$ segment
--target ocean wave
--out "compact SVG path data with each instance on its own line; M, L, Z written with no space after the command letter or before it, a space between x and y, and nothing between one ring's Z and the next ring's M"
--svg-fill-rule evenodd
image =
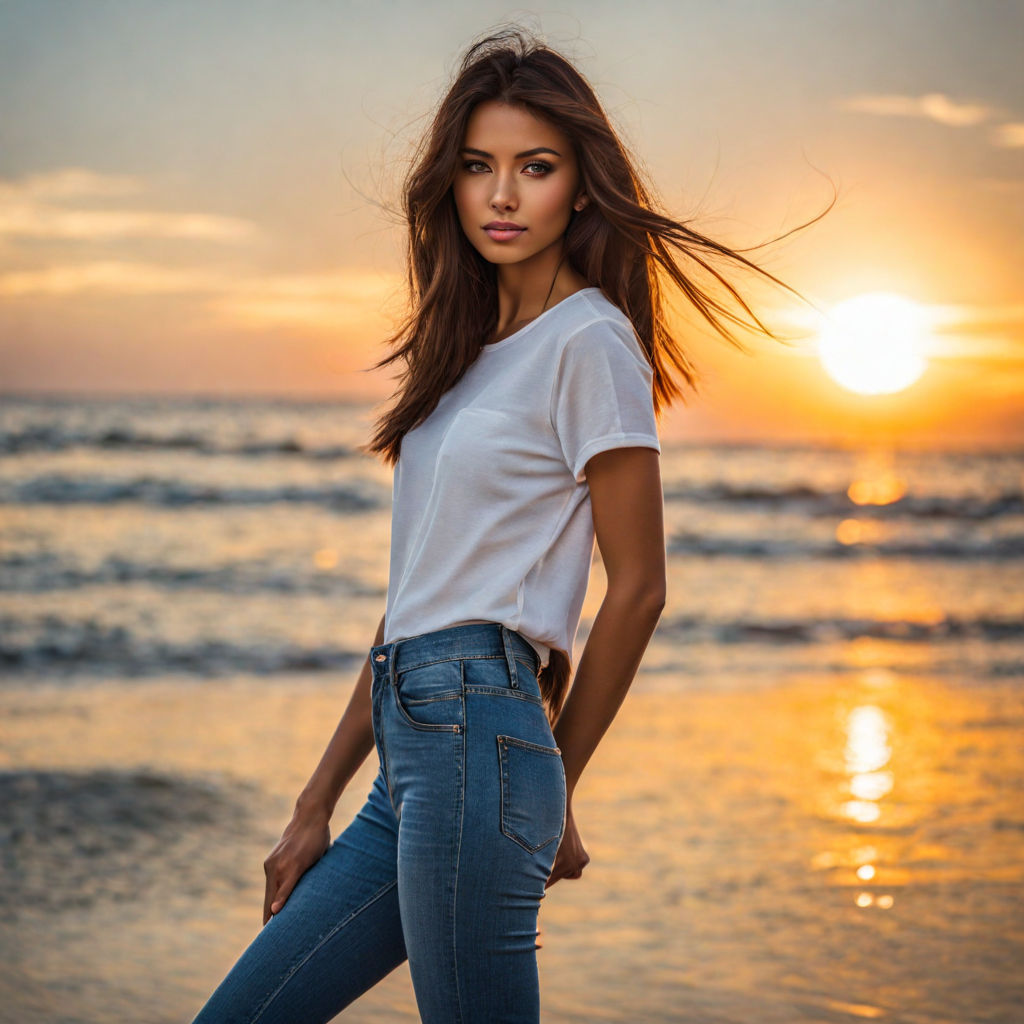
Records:
M813 645L869 639L911 644L936 643L943 641L973 641L992 642L1024 639L1024 623L1017 617L982 615L973 617L947 615L931 620L886 619L867 616L831 616L816 618L749 618L745 620L720 621L698 616L667 617L660 620L657 633L659 640L682 644L707 643L729 646L752 644L793 645Z
M76 563L68 563L57 551L45 549L12 553L0 559L0 592L25 594L74 590L89 587L134 584L171 591L185 588L232 594L301 594L339 598L380 598L386 595L386 589L370 585L358 577L339 571L324 571L309 563L268 563L252 559L212 566L155 564L120 555L110 555L85 567Z
M139 474L121 476L54 472L0 480L0 504L48 504L52 505L134 503L160 507L207 504L242 505L280 503L313 504L346 511L389 508L391 490L365 478L351 477L342 482L300 484L272 483L259 487ZM666 504L718 505L724 513L739 511L798 517L807 519L854 518L865 521L986 522L1024 514L1024 492L1014 488L990 495L911 494L886 505L857 505L842 491L803 486L779 489L717 484L704 486L669 486L664 491Z
M161 433L139 427L102 425L74 427L59 423L38 423L0 433L0 455L17 455L42 452L53 453L79 448L90 448L105 452L131 451L186 452L201 456L233 456L243 458L274 456L289 456L318 461L331 461L349 458L361 454L354 448L339 444L319 444L291 435L248 440L219 439L213 434L183 430Z
M355 477L344 482L300 485L280 483L257 487L139 474L121 476L54 472L0 481L0 504L107 504L127 501L160 507L202 504L239 505L277 503L319 504L345 510L387 508L391 497L378 485ZM1024 491L1012 488L986 495L909 494L885 505L862 505L852 502L845 492L800 485L786 488L739 486L721 483L705 485L669 485L663 490L666 504L718 505L725 513L732 510L795 516L808 519L853 517L866 521L952 521L983 522L1024 514ZM321 458L332 458L324 448Z
M197 894L226 883L240 890L251 883L239 868L230 840L242 830L254 828L247 804L257 792L255 785L190 779L144 771L94 770L90 771L26 770L0 772L0 842L7 883L0 888L0 907L7 913L56 913L94 905L97 901L131 902L160 885Z
M836 560L877 558L888 559L901 558L933 561L988 560L1011 561L1024 558L1024 534L987 535L973 532L954 537L944 536L899 535L877 540L867 540L844 543L831 536L819 538L812 536L798 538L790 537L715 535L678 530L669 537L666 545L668 554L675 556L723 557L757 560Z
M960 495L928 493L909 493L898 499L884 504L857 504L840 488L831 489L805 485L778 487L723 482L704 485L668 484L664 491L665 501L722 506L800 515L809 518L851 516L874 519L942 519L989 520L1024 512L1024 491L1013 487L988 495L970 494Z
M120 479L97 476L74 476L56 473L37 476L29 480L0 482L0 504L46 504L50 505L135 503L161 507L205 505L264 505L276 503L312 504L343 512L358 512L386 507L390 500L380 487L368 481L350 480L346 482L308 485L276 484L259 487L157 478L145 476Z
M368 655L329 644L303 644L254 636L239 642L206 638L190 644L171 641L159 636L139 633L126 626L105 624L92 619L67 621L54 613L31 621L10 616L0 617L0 668L7 677L20 673L44 673L60 676L125 676L138 677L180 673L202 677L241 673L259 677L294 672L348 671L359 666Z
M121 624L110 624L93 617L71 618L51 613L29 617L9 614L0 618L0 668L9 679L22 674L46 674L51 677L96 676L141 677L179 673L201 677L241 674L260 676L313 672L347 672L358 668L368 654L331 643L268 637L254 625L251 636L228 640L202 637L194 641L175 641ZM973 618L949 616L933 621L894 620L868 617L752 618L740 621L693 616L664 617L659 624L653 644L663 649L723 651L755 646L810 650L863 639L883 641L893 648L928 647L927 665L938 663L942 650L1001 644L1006 650L990 649L988 656L994 666L1017 663L1016 652L1024 635L1024 624L1017 618L982 615Z

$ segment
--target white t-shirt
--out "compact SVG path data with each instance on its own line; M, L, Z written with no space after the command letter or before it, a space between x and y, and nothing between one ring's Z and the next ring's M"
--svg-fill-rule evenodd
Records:
M524 634L547 664L551 646L571 656L591 570L595 542L590 495L584 472L585 461L601 451L633 445L660 449L653 404L652 371L628 318L596 287L587 287L558 302L512 335L484 346L480 355L424 422L403 437L400 457L394 470L389 584L383 638L384 643L467 622L496 621Z

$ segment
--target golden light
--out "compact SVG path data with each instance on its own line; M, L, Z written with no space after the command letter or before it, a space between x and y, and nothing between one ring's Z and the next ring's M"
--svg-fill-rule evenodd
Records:
M331 548L320 548L315 551L313 555L313 563L316 569L323 571L328 571L337 567L339 560L338 550Z
M886 472L870 478L864 477L855 480L850 484L847 493L852 502L861 506L891 504L899 500L905 495L907 487L906 482L894 472Z
M831 310L819 332L818 353L824 369L842 387L859 394L889 394L903 390L921 378L927 364L924 352L929 333L929 319L924 308L911 301L891 293L878 292L861 295L840 303Z
M879 543L884 536L884 530L881 524L851 519L843 519L835 528L835 538L838 544L850 547L860 544Z
M885 712L873 705L861 705L852 710L847 719L847 741L844 757L847 770L850 774L849 789L853 798L842 805L846 816L864 825L878 820L880 816L879 800L893 788L892 772L880 770L889 762L891 750L888 740L888 724Z

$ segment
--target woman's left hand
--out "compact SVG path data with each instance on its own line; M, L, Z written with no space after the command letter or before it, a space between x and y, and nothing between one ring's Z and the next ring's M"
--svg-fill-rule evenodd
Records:
M584 867L589 863L590 858L583 846L573 815L571 801L566 804L566 825L551 872L545 885L546 889L562 878L580 879Z

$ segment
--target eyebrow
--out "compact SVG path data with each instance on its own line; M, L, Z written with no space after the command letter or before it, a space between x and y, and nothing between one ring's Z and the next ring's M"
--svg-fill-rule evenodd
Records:
M515 159L520 159L544 153L549 153L561 158L561 153L547 147L540 147L526 151L516 154ZM463 147L459 152L481 156L489 159L493 159L494 155L483 150L467 147Z

